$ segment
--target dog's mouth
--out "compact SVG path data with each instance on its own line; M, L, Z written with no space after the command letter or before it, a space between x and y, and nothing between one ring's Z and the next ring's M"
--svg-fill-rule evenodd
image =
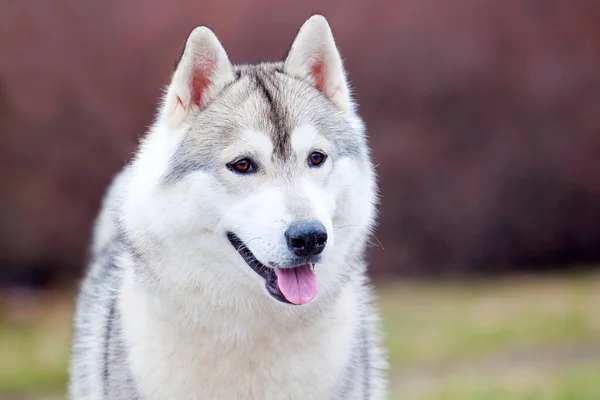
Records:
M271 268L266 266L259 261L237 235L228 231L227 236L230 242L246 263L251 268L259 275L265 279L265 286L269 294L276 299L284 303L298 305L305 304L313 300L317 293L318 289L316 276L314 272L314 263L309 263L293 267L283 268Z

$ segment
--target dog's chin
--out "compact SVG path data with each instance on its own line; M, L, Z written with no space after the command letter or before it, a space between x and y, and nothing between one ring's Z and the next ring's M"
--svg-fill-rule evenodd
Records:
M272 268L265 265L258 260L240 238L234 232L228 232L227 236L231 244L249 267L265 280L265 288L270 295L277 300L283 303L294 305L299 305L306 304L313 300L317 292L317 288L316 277L314 273L315 263L309 263L283 268L276 267Z

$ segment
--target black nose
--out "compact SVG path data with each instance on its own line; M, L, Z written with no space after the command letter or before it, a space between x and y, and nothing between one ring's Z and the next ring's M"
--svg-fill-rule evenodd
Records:
M327 232L324 226L319 221L300 221L292 224L285 233L285 236L289 247L298 257L303 257L320 254L325 248L327 240Z

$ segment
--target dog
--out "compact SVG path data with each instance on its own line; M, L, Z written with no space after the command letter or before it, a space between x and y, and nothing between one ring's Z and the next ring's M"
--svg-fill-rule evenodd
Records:
M323 16L314 15L301 27L284 62L234 66L213 32L204 26L193 29L157 112L157 116L132 161L118 174L109 188L96 221L87 272L80 289L75 314L69 390L71 400L303 399L382 399L386 396L385 357L381 346L377 313L366 272L365 253L376 218L377 185L363 122L357 114L341 59L328 22Z

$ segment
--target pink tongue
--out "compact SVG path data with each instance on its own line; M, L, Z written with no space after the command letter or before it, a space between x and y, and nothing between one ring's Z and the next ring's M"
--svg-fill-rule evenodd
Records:
M317 294L318 288L316 276L310 264L298 266L299 267L282 269L276 267L275 272L278 279L278 288L287 300L291 303L298 305L305 304L311 301Z

